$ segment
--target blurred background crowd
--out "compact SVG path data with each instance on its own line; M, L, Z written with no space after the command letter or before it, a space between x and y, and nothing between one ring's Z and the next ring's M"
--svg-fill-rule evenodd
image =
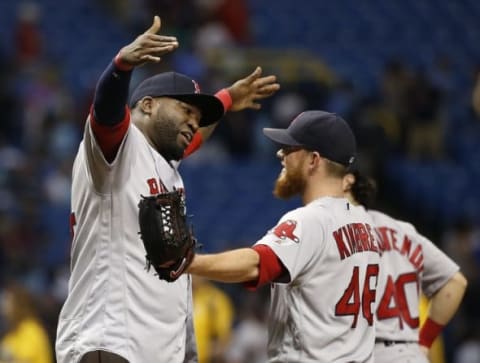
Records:
M24 340L38 343L39 354L51 355L59 310L66 296L69 268L69 217L71 168L98 77L119 49L150 26L154 13L162 17L162 34L177 36L181 47L158 65L136 69L131 86L153 73L172 69L190 75L202 85L202 91L214 92L261 65L265 74L276 74L283 89L258 110L227 115L205 148L184 162L181 168L195 232L207 253L252 244L266 232L284 212L298 205L299 201L284 202L275 200L270 190L280 169L273 145L261 134L262 127L284 127L303 109L322 109L339 114L351 123L359 142L359 164L379 182L378 208L411 222L459 264L470 285L460 311L444 332L446 362L463 363L480 362L480 189L476 183L480 177L480 116L475 111L473 96L480 67L480 2L475 0L330 1L248 0L54 0L20 1L0 1L0 273L1 309L0 328L4 346L9 344L9 335L21 321L30 321ZM203 280L195 280L196 325L202 362L260 363L265 349L268 289L252 293L232 285L215 285ZM12 362L0 353L0 362Z

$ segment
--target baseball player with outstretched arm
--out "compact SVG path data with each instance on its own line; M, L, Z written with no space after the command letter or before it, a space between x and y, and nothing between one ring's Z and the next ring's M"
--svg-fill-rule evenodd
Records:
M134 68L148 62L155 62L178 47L177 38L157 34L160 28L160 18L156 16L151 27L120 51L103 73L97 84L93 104L85 126L84 137L81 143L73 166L71 227L73 236L71 251L71 272L68 295L59 317L56 344L56 355L58 363L173 363L197 361L192 322L191 278L186 274L171 284L161 281L145 268L145 249L139 236L138 204L142 197L158 194L162 191L183 190L183 181L177 169L180 160L194 151L209 135L226 110L238 111L247 108L259 109L260 105L256 101L272 94L279 88L273 76L261 77L261 68L213 96L201 93L198 84L187 76L173 72L161 73L145 80L134 90L127 107L127 99L131 75Z
M277 180L274 192L277 197L284 198L300 195L304 205L285 214L273 228L269 231L251 248L244 248L211 255L196 255L188 270L192 273L223 282L246 282L247 286L255 287L271 282L271 306L269 318L269 331L268 354L269 362L327 363L340 362L373 362L374 334L374 315L376 308L376 288L379 271L379 246L374 233L372 220L363 208L352 205L343 195L342 181L355 155L355 138L347 123L337 115L321 111L305 111L295 118L287 129L264 129L265 135L280 145L279 155L283 168Z
M374 222L382 252L379 284L377 290L378 305L376 313L377 322L376 327L375 362L386 363L421 363L428 362L428 351L433 342L458 309L468 283L457 265L428 239L420 234L412 224L397 220L379 211L370 210L368 211ZM375 191L375 183L356 171L345 176L345 193L354 203L369 206ZM431 300L427 320L419 330L419 294L420 290Z

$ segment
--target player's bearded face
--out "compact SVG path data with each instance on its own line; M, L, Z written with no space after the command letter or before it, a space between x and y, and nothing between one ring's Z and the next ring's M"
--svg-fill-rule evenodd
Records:
M178 125L176 121L169 118L156 115L160 117L155 122L155 144L158 152L167 160L180 160L183 156L185 146L178 142L178 138L180 133Z
M284 199L288 199L292 197L303 193L306 183L305 179L303 175L303 170L304 158L294 163L290 163L285 159L285 166L282 170L276 181L273 193L277 198Z
M151 138L157 150L166 160L178 160L182 159L185 150L192 140L195 133L198 128L198 124L201 117L201 113L199 109L193 106L172 98L165 97L160 98L150 120L151 124Z
M151 120L153 129L152 136L157 151L167 160L180 160L183 156L183 152L188 144L181 135L180 126L185 122L174 113L169 113L160 107L155 114L153 119Z

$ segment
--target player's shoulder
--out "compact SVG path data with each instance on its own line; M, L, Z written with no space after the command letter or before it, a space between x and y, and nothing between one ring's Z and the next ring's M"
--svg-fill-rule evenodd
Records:
M309 221L313 220L317 221L322 220L329 220L335 217L331 210L338 208L343 208L349 202L345 199L341 198L337 198L325 197L313 201L305 205L298 207L287 212L283 215L281 219L282 221L290 219L301 221Z
M332 215L332 209L338 208L346 202L346 199L340 198L324 197L315 200L299 208L295 212L309 217L324 218Z
M313 210L317 213L322 213L331 214L331 211L337 209L348 210L351 203L346 198L332 197L323 197L313 201L304 207Z
M311 214L306 206L301 206L286 212L281 218L281 220L290 219L301 219Z
M376 225L385 225L395 227L395 229L403 231L405 234L410 235L418 234L417 230L412 223L399 219L380 211L374 210L369 210L368 212Z
M322 218L321 213L315 213L315 210L308 205L304 206L300 206L287 212L282 216L278 222L280 224L287 222L291 222L293 221L296 226L312 224L313 221L318 221L318 218Z

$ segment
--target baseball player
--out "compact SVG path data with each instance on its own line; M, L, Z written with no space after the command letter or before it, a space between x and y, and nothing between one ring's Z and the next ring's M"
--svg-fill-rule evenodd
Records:
M196 362L196 348L192 325L191 278L186 274L173 283L161 281L145 268L145 250L139 236L138 204L142 196L153 195L166 190L183 189L182 179L177 169L180 160L191 153L206 139L226 110L258 109L260 105L256 101L272 94L279 88L274 76L262 77L260 68L247 77L222 90L214 96L201 93L198 84L187 76L173 72L159 74L145 80L134 90L127 107L127 98L132 69L145 63L160 61L160 57L178 48L177 38L157 34L160 28L160 18L156 15L151 27L122 49L103 73L98 82L92 107L85 126L84 138L80 145L73 167L71 225L73 236L71 251L71 273L68 296L59 317L56 345L56 354L58 363L116 363L120 362L141 363Z
M376 287L379 270L379 246L374 234L372 220L363 208L352 205L343 195L342 180L354 158L356 146L354 135L346 122L337 115L321 111L306 111L296 117L287 129L264 129L265 135L280 145L279 155L283 168L276 182L274 193L278 198L288 198L299 194L304 205L283 215L276 226L269 231L251 248L244 248L211 255L196 255L189 269L191 273L226 282L244 282L252 288L271 282L271 306L269 320L269 333L268 352L269 362L329 362L372 362L374 343L374 315L376 307Z
M376 313L377 322L376 329L375 362L402 363L408 362L413 363L428 362L428 351L435 339L457 311L466 289L467 281L456 264L429 240L418 232L413 225L393 218L378 211L370 210L368 211L374 222L382 253L380 269L381 273L377 290L378 305ZM361 204L368 207L375 192L375 183L356 171L345 176L345 188L347 196L356 204ZM419 289L431 300L427 318L421 329L419 329Z

